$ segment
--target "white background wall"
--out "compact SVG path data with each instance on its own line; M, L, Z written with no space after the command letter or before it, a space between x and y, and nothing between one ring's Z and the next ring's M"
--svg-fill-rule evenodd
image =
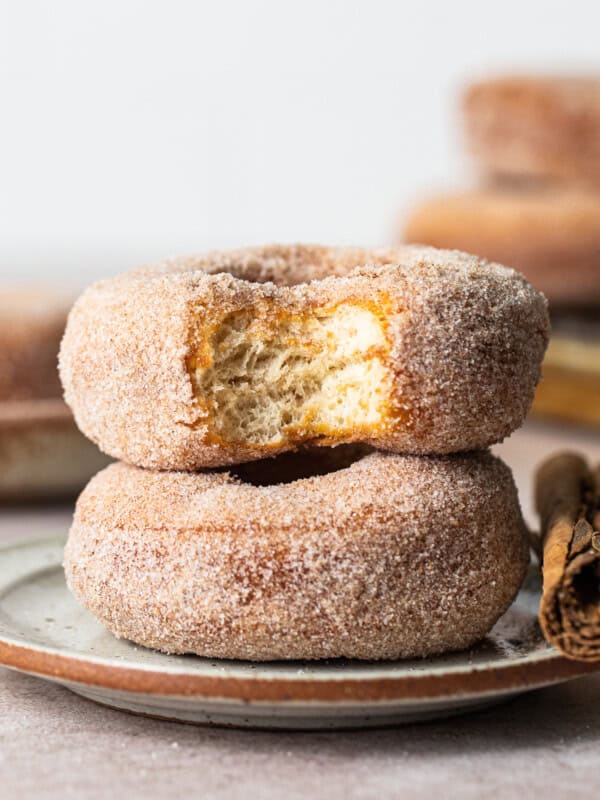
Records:
M469 78L501 70L600 70L600 3L509 0L497 3L467 1L285 0L83 0L0 0L0 277L9 278L54 277L81 284L150 259L208 248L281 240L374 244L388 242L401 209L426 188L468 180L461 157L454 105L459 87Z

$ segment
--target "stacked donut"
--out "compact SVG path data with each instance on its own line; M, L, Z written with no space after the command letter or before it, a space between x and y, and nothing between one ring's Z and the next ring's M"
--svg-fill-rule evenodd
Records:
M93 285L72 309L61 349L60 370L67 400L82 431L110 455L122 460L97 474L80 497L65 553L66 580L75 595L113 634L165 652L257 660L344 657L370 659L413 657L465 648L486 634L513 600L525 573L529 552L515 488L509 469L485 449L519 427L530 406L548 336L546 301L517 272L458 252L406 247L383 251L299 246L273 246L169 261Z
M505 77L473 83L463 95L463 112L468 148L483 178L482 187L465 192L435 196L415 207L403 225L402 240L443 247L460 248L517 268L549 297L553 322L553 334L535 407L538 413L575 421L600 424L600 77Z

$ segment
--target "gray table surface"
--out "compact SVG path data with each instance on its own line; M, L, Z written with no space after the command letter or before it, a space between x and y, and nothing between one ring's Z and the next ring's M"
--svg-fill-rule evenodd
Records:
M336 733L271 733L201 728L135 717L95 705L58 686L0 668L0 798L162 798L192 796L207 798L345 798L498 798L503 797L592 798L600 795L600 674L525 695L490 710L448 720L393 729ZM530 423L497 449L514 469L526 516L533 523L530 496L532 464L557 448L578 448L600 460L600 434ZM0 542L54 534L67 530L71 509L38 507L0 511Z

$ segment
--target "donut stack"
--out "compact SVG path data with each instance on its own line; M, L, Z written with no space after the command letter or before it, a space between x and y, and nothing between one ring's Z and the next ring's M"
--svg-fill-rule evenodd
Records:
M429 655L467 647L485 635L515 598L529 558L515 487L509 469L485 449L518 428L530 407L549 333L545 299L514 271L459 252L407 247L381 251L301 246L272 246L168 261L96 284L84 293L72 309L61 349L60 368L66 398L82 431L118 461L95 476L79 499L65 554L66 579L74 595L115 635L166 652L251 660L333 658L391 659Z
M549 297L553 322L553 337L544 367L544 377L533 408L539 413L577 422L600 424L600 77L505 77L476 83L467 88L463 100L463 113L468 149L482 178L480 188L465 192L435 196L417 206L403 225L402 240L444 247L457 247L512 266L519 270Z

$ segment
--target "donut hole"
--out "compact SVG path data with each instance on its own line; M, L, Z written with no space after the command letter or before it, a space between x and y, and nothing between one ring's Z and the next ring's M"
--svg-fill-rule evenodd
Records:
M211 274L228 274L239 280L251 283L273 283L278 286L293 286L319 280L336 275L343 276L360 266L392 264L396 263L396 253L387 250L376 251L359 248L332 248L315 245L269 245L264 247L213 255L208 264L202 266Z
M265 487L291 483L301 480L322 476L345 469L374 450L367 445L352 444L329 448L309 448L231 467L223 468L223 470L244 483L259 487Z
M337 441L346 437L373 432L383 423L389 392L388 371L385 363L388 347L383 321L369 307L355 303L343 303L332 309L318 309L304 316L281 313L262 320L250 311L235 312L224 319L212 335L208 365L194 370L193 379L197 396L208 407L211 432L222 442L270 446L321 439Z

